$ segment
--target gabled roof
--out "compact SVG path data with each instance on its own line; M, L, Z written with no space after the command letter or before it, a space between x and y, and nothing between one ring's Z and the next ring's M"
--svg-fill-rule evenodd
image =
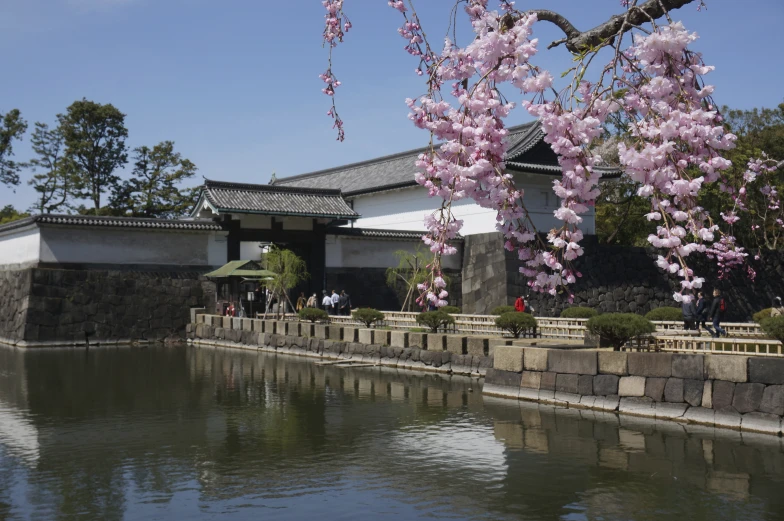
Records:
M414 175L416 171L415 162L419 155L427 151L429 147L424 147L374 159L300 175L277 179L273 185L277 187L303 187L341 190L344 196L353 196L380 191L415 186ZM526 172L549 175L560 175L561 171L556 155L543 140L544 134L538 121L509 128L508 141L507 166L510 171ZM617 173L615 169L608 169L608 173ZM517 165L526 167L521 169Z
M332 235L348 237L356 237L372 239L388 239L411 240L421 241L426 232L424 231L400 230L377 229L365 228L336 227L328 229L328 234ZM453 242L464 241L463 237L460 236L452 240Z
M1 225L0 232L22 227L33 224L76 226L87 226L132 229L154 229L192 231L220 231L222 227L213 221L200 219L192 220L177 220L142 218L76 215L43 214L29 217Z
M205 202L218 213L251 213L265 215L282 215L339 219L355 219L359 217L344 200L340 190L325 189L223 182L206 180L194 213L199 212Z

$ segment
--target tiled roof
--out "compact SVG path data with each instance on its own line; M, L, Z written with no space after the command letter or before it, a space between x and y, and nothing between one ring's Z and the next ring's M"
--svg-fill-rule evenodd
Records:
M0 226L0 232L22 227L32 224L81 226L110 227L114 228L159 229L194 231L221 231L221 226L210 220L176 220L143 218L71 215L43 214L29 217L9 223Z
M387 239L417 240L421 240L425 232L423 231L396 230L360 228L341 227L329 228L328 234L341 236L370 238ZM464 237L457 237L454 241L462 241Z
M272 215L288 215L312 217L324 217L342 219L354 219L359 217L346 202L339 190L315 188L234 183L206 180L202 194L215 209L220 212L254 213Z

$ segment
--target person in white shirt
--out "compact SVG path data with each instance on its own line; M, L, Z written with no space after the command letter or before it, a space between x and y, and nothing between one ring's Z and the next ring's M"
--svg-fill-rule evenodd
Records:
M332 302L332 298L327 294L326 290L323 291L322 306L324 309L328 314L332 314L333 305Z
M339 294L333 288L331 297L332 305L332 313L335 315L339 314L338 313L339 298Z

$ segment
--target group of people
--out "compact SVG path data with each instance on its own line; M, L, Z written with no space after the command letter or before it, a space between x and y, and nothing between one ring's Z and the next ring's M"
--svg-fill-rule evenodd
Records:
M339 294L333 289L331 295L325 290L322 291L322 297L320 305L329 315L350 315L352 306L350 296L344 289ZM310 298L306 299L303 291L300 296L297 302L296 307L297 312L304 308L317 308L319 305L316 292Z
M710 333L712 337L716 338L722 336L727 336L727 332L720 326L728 309L728 302L721 294L720 290L714 288L712 299L708 297L702 292L698 292L696 303L693 298L689 303L684 302L682 305L682 310L684 322L684 328L688 330L700 330L701 327ZM708 325L708 321L713 326Z

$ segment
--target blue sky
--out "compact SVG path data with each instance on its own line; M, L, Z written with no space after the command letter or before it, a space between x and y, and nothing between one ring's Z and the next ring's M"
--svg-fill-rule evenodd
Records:
M0 0L0 47L3 51L3 80L0 84L0 113L18 107L28 121L54 123L55 115L80 98L113 104L126 114L130 148L173 139L177 149L199 166L197 177L266 184L274 170L280 178L423 146L428 137L409 123L403 99L424 93L424 84L413 72L416 62L402 50L404 42L396 33L401 18L381 0L345 0L345 8L355 27L335 53L335 72L344 85L338 90L339 110L346 124L346 141L338 144L326 113L330 101L322 93L318 74L326 68L326 50L321 48L323 13L320 0ZM706 0L708 11L698 12L693 4L672 13L701 37L694 47L704 53L706 62L718 67L707 79L716 86L716 102L739 108L773 106L784 101L782 62L784 3L780 0L757 0L746 10L735 0ZM588 29L620 11L618 0L518 2L518 8L547 7L567 16L578 29ZM415 2L431 40L441 41L453 0L419 0ZM14 191L0 186L0 203L27 209L34 201L34 192L25 184ZM559 48L539 53L536 63L558 74L570 65L569 53ZM535 32L544 45L561 36L552 25L540 23ZM28 134L17 150L17 160L29 160ZM509 123L520 123L529 119L519 109Z

